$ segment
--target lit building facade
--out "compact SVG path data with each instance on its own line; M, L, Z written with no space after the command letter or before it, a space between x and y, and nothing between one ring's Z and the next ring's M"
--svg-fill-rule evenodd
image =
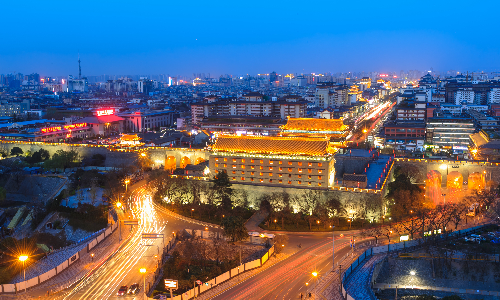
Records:
M333 187L335 174L334 163L334 150L330 148L329 140L322 138L304 138L274 137L220 136L212 147L212 153L209 160L209 169L212 175L226 171L230 180L236 183L288 187L321 188Z
M288 118L287 123L282 128L281 136L296 137L315 137L328 138L330 142L335 143L336 146L342 146L348 134L348 126L343 124L343 119L326 119L304 118Z

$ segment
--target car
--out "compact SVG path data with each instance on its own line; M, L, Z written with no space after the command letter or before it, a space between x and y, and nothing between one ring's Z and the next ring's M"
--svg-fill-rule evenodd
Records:
M128 287L126 286L121 286L118 291L117 294L117 296L123 296L127 294Z
M131 295L135 295L138 294L139 290L139 284L137 283L135 283L131 285L128 289L128 290L127 294Z

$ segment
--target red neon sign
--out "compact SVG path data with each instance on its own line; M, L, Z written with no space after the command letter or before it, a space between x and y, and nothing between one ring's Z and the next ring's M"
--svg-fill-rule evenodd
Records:
M101 116L112 115L114 114L114 109L108 109L104 110L98 110L97 112L97 116Z
M64 129L65 130L70 130L78 128L86 127L87 125L87 123L78 123L76 124L67 125L61 126L57 126L45 128L42 128L41 131L42 133L46 133L60 131Z

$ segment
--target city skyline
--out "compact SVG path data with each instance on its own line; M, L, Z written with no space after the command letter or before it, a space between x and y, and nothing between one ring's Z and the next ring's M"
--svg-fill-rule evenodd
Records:
M255 74L274 70L280 73L343 72L369 70L384 72L415 69L495 71L500 62L497 55L499 44L490 38L495 32L494 4L486 11L456 3L452 6L445 3L432 3L432 10L426 5L413 6L396 2L384 4L364 2L354 8L348 3L336 3L320 2L307 6L298 2L241 4L226 2L209 3L192 2L188 4L152 2L147 6L138 6L130 2L119 5L111 0L105 3L91 2L85 5L71 4L49 6L39 2L29 1L22 5L14 2L6 3L2 16L5 23L17 24L14 28L5 32L3 39L4 45L0 50L0 73L35 73L56 75L77 74L76 60L81 56L83 75L113 74L154 74L189 75L193 73L230 74ZM455 20L480 13L483 17L480 30L466 26L461 26ZM17 22L19 16L23 16L22 22Z

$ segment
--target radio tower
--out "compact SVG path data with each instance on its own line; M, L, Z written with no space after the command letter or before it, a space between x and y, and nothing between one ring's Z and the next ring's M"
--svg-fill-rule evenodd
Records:
M81 79L81 65L80 62L81 64L80 58L78 53L78 57L79 71L79 79Z

